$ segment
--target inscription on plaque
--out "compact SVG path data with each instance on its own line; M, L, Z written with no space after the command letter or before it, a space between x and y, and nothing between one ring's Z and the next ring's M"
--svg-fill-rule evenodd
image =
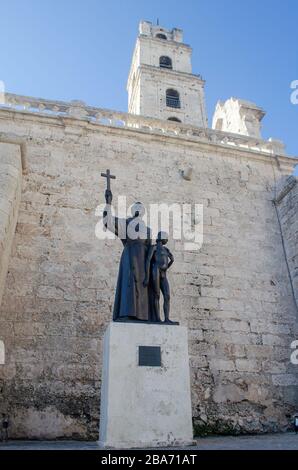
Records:
M161 367L161 348L158 346L139 346L139 361L138 365L141 366Z

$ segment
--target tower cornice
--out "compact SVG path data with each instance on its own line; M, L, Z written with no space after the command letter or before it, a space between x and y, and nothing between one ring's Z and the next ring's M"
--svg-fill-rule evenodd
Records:
M204 86L206 81L201 77L201 75L184 72L182 72L174 70L163 69L156 66L149 65L145 64L142 64L138 66L138 70L141 72L143 70L154 71L154 73L159 74L163 79L166 74L169 77L173 76L174 77L183 77L183 79L192 81L193 82L194 80L198 83Z

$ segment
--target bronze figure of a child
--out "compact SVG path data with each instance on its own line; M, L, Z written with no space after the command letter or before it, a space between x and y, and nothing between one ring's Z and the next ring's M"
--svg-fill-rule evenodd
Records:
M172 322L169 318L170 308L170 290L167 278L167 271L174 262L174 258L169 249L165 246L168 241L168 235L164 232L159 232L156 240L156 244L151 246L148 253L145 270L146 276L144 280L144 286L149 285L150 267L151 268L154 296L154 306L156 318L156 321L161 322L160 313L160 291L162 292L164 301L163 305L164 315L164 323L171 324L177 324L176 322Z

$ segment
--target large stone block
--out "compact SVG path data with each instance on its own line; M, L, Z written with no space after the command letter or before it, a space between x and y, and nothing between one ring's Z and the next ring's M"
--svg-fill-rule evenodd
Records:
M104 346L101 404L100 439L101 446L118 448L164 446L171 445L184 445L192 443L192 426L187 331L186 327L147 324L125 323L111 323L105 333ZM161 356L161 366L139 366L139 346L154 346L160 348Z
M5 348L4 343L1 339L0 342L0 365L4 365L5 363Z

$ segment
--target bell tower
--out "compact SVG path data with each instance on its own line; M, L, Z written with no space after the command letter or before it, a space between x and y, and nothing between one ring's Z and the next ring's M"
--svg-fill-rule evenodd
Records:
M163 119L167 119L205 128L207 127L207 118L205 106L204 87L205 83L201 76L192 73L191 57L192 53L191 47L183 43L183 31L176 28L170 30L154 25L150 22L142 21L139 25L139 32L134 51L127 84L128 98L128 113Z

